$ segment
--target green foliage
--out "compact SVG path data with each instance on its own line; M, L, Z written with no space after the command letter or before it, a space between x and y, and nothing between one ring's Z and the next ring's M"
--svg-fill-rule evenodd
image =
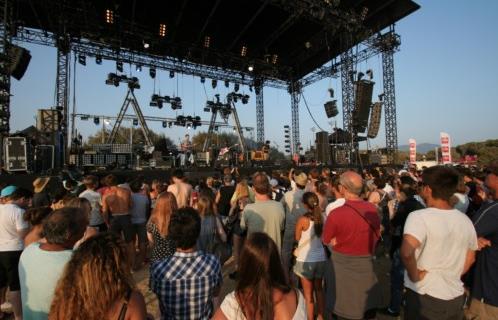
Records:
M487 164L494 160L498 159L498 139L494 139L492 140L488 140L481 142L472 142L457 146L456 151L458 154L459 158L468 155L478 155L478 163L483 164Z
M145 144L145 139L141 128L120 127L117 133L115 141L116 144L129 144L132 136L133 144ZM173 141L162 133L160 134L150 130L150 135L155 147L155 150L160 151L165 151L169 149L175 148ZM103 143L102 136L104 134L104 143L111 133L111 129L107 129L104 133L100 130L93 135L89 136L84 146L87 147L90 145Z

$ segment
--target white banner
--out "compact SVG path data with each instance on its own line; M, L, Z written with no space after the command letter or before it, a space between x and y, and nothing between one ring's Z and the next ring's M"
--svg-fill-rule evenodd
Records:
M440 134L441 152L442 158L441 156L442 164L447 164L452 162L451 155L451 143L450 136L448 133L442 132Z
M414 164L416 161L416 140L414 139L409 139L409 160L411 164Z

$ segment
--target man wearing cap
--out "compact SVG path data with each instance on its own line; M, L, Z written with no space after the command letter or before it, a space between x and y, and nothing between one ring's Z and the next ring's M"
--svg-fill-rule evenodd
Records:
M32 195L30 191L23 189L19 189L14 186L8 186L1 191L0 197L4 200L4 204L0 205L0 288L9 287L9 301L11 302L15 319L22 319L22 312L20 286L18 268L19 260L24 247L23 240L29 229L29 225L24 219L25 208L29 205ZM0 297L0 304L4 303L2 294Z
M297 220L306 212L302 202L302 198L308 181L307 175L303 172L294 176L295 188L285 193L281 201L285 211L285 224L282 248L282 261L286 274L291 269L291 262L294 240L295 242L295 228Z
M49 206L51 203L48 194L46 190L46 186L50 180L50 177L42 177L35 179L33 182L34 192L33 199L32 203L33 207L38 207Z

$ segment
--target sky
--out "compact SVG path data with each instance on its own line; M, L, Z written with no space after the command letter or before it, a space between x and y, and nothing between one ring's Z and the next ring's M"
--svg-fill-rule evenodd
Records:
M498 1L492 0L414 0L422 6L419 10L398 22L395 30L401 37L400 51L394 55L398 135L398 145L406 145L409 138L415 138L418 143L437 143L441 130L451 135L453 145L498 138L498 52ZM228 89L219 81L216 89L212 89L209 79L203 87L198 77L177 75L171 80L167 71L158 70L155 82L150 78L146 67L141 73L136 72L135 67L125 66L125 70L140 79L141 89L134 91L143 113L150 116L173 117L180 115L198 115L208 122L210 114L203 111L206 100L211 100L217 92L223 97L234 88L232 83ZM24 77L19 81L12 79L11 97L11 132L21 130L35 123L37 109L54 107L55 99L56 48L22 43L31 53L32 59ZM70 108L75 100L76 112L95 115L117 116L128 89L123 85L117 87L104 85L108 72L115 72L115 62L105 61L98 66L93 58L87 57L86 67L76 63L74 89L72 78ZM306 149L314 140L314 131L326 130L330 131L333 126L342 127L342 113L331 119L326 118L323 104L330 99L328 89L333 88L341 110L340 79L325 79L305 88L303 94L317 123L312 121L301 98L300 107L300 139ZM284 125L291 124L290 97L286 90L264 88L265 121L265 138L282 151L284 147ZM248 105L237 104L241 126L256 128L255 94L242 85L240 90L252 96ZM160 109L149 107L151 94L159 92L163 95L176 95L182 97L183 109L176 112L167 107ZM382 87L381 56L376 56L356 66L357 71L374 70L374 98L383 91ZM150 129L168 136L176 143L188 132L191 136L196 133L183 127L162 128L161 122L148 123ZM91 121L76 120L76 128L86 137L102 128ZM384 121L382 116L381 129L377 138L371 139L369 144L373 148L385 146ZM201 126L195 131L207 131L207 126ZM255 138L255 130L253 134L244 132L251 138ZM132 125L124 121L123 126ZM364 143L359 147L366 148Z

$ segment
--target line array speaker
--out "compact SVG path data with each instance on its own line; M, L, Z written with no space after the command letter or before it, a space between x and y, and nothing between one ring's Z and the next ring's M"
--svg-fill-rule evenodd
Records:
M356 82L356 86L355 105L353 113L353 127L356 132L364 133L366 131L368 123L368 119L370 111L370 107L372 102L372 97L374 82L369 80L360 80Z
M375 103L374 103L371 109L370 121L367 134L368 138L375 138L378 134L379 129L381 120L382 102L377 102Z
M23 48L16 45L11 44L8 50L8 54L10 62L9 67L9 72L15 79L20 80L23 76L29 64L31 59L31 55L29 51Z

